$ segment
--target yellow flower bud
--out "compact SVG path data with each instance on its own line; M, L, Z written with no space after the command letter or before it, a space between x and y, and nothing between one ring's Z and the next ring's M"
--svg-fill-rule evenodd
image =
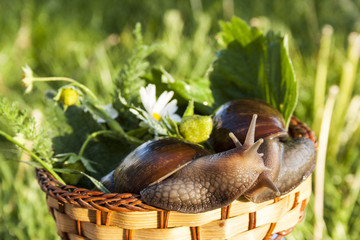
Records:
M79 104L79 96L78 92L74 89L70 88L63 88L65 89L61 89L60 92L55 98L56 101L60 101L64 106L65 109L69 106L77 104Z

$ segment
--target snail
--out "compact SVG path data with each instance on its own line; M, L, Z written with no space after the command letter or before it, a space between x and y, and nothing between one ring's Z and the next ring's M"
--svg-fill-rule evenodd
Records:
M256 119L258 115L254 114L246 135L243 145L231 134L236 147L220 153L213 154L199 146L195 144L189 143L177 138L165 138L149 141L141 145L128 155L117 168L102 179L103 184L112 192L124 192L139 193L143 201L150 205L167 210L189 213L199 213L226 206L239 197L252 186L262 172L270 169L265 166L262 157L257 151L264 140L260 139L254 142Z
M310 175L315 166L316 150L314 144L310 139L301 137L302 138L289 139L289 135L285 129L285 123L281 114L274 108L270 105L260 100L234 100L226 103L217 110L213 118L214 125L212 134L209 140L216 152L222 152L235 147L229 134L230 131L241 141L244 139L246 128L253 114L258 114L258 120L256 124L256 129L255 140L260 138L265 139L258 152L263 154L264 165L270 169L262 172L253 186L244 193L245 197L253 202L261 202L276 198L277 196L285 194L291 191Z

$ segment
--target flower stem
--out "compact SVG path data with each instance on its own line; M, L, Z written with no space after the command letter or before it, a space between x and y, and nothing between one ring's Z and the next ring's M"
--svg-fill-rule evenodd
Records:
M114 134L114 131L110 130L102 130L100 131L94 132L90 135L89 135L83 144L79 152L78 156L81 157L82 157L86 147L87 147L88 144L91 140L99 135L104 134Z
M105 120L108 126L114 131L131 143L136 144L138 145L143 143L143 141L135 137L128 135L117 121L113 119L100 107L90 101L86 102L84 102L84 104L89 110L91 112L96 115Z
M40 82L48 82L59 81L63 81L71 83L78 87L82 90L92 98L95 100L97 99L97 98L93 92L88 88L84 85L73 79L65 77L34 77L32 78L35 83L35 81Z
M13 138L13 137L6 133L0 130L0 135L4 136L5 138L22 149L28 153L38 162L51 174L62 184L66 185L66 184L62 178L53 170L51 165L43 160L33 152L27 148L22 144Z

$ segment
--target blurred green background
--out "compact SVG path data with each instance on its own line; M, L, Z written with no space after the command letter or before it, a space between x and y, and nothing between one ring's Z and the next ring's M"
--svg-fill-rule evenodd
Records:
M112 92L112 81L134 49L134 37L132 32L137 22L141 22L145 44L161 42L163 46L149 58L154 65L162 66L176 78L191 78L205 75L217 52L216 33L220 31L218 20L229 20L235 15L266 31L270 29L289 35L289 50L300 86L299 101L295 115L311 126L320 138L322 153L327 153L325 172L320 168L317 172L320 180L325 173L324 207L322 211L321 190L315 194L306 210L306 218L287 239L314 239L316 235L324 239L360 239L359 195L360 187L359 146L360 126L360 113L358 61L360 50L360 0L336 0L275 0L271 1L249 0L238 1L232 0L196 0L176 1L170 0L148 1L125 1L105 0L101 1L39 0L1 0L0 7L0 94L17 103L24 109L30 109L37 117L44 106L44 91L60 85L37 84L33 93L25 95L21 82L23 66L27 64L40 76L61 76L70 77L84 83L106 101ZM45 206L45 195L37 185L32 167L12 160L22 158L17 150L11 145L1 142L0 167L0 239L58 239L55 226ZM339 85L338 95L327 93L331 85ZM314 229L316 213L323 213L323 221L318 217L318 227ZM325 124L331 120L331 131ZM333 101L335 113L331 116Z

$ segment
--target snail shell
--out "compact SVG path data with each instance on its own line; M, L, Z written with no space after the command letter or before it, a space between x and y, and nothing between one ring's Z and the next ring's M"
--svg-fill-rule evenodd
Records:
M169 175L177 171L188 164L193 160L202 156L211 154L209 153L211 152L198 145L183 141L177 138L160 138L160 139L149 141L141 145L128 155L122 162L113 172L102 179L104 185L112 192L127 193L125 192L138 193L145 188L150 185L165 178Z
M127 156L117 169L101 180L118 192L130 192L135 193L140 192L143 201L150 205L168 210L190 213L195 213L207 211L228 205L251 187L262 172L269 169L265 167L261 156L257 151L264 140L260 139L254 143L256 116L254 114L243 146L238 140L234 139L236 147L224 152L214 154L210 154L197 145L188 143L176 138L167 138L146 142ZM175 156L175 164L171 163L172 167L167 167L168 162L172 162L172 157L168 156ZM183 155L184 151L188 153L185 161L178 155ZM158 176L153 177L153 171ZM158 168L163 169L158 172Z
M310 175L315 165L315 160L316 150L313 142L307 138L303 138L288 140L289 136L285 129L285 123L281 114L274 108L270 105L260 100L235 100L224 104L218 110L213 118L214 126L210 141L216 152L221 151L225 151L234 147L234 145L227 136L228 132L233 132L236 137L240 140L244 138L246 129L243 127L250 121L252 114L258 114L258 120L256 124L256 130L255 139L263 138L264 142L258 151L263 154L264 165L270 169L261 173L253 186L244 193L247 198L254 202L261 202L266 201L287 193L297 186Z
M222 152L230 149L234 147L233 141L229 138L229 132L233 132L236 137L242 142L244 141L248 127L251 121L253 114L257 114L258 116L256 123L255 141L260 138L266 139L278 137L278 138L285 139L289 136L285 128L285 122L280 112L270 105L263 101L259 100L242 99L240 100L233 100L222 105L216 112L213 118L213 131L209 140L215 151L216 152Z

